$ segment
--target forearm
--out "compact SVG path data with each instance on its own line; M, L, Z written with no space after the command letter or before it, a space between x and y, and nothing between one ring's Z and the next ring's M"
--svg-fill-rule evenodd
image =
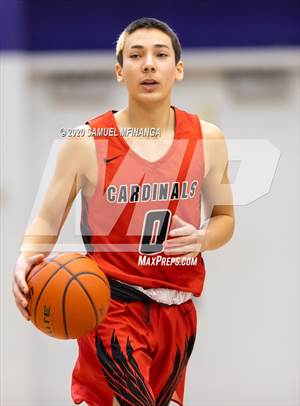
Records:
M42 254L46 257L50 254L58 238L58 233L54 231L50 224L45 220L40 217L37 217L26 231L20 251L20 255L19 258L27 258L30 256L38 254Z
M232 237L234 230L234 218L228 215L217 215L208 219L208 221L202 226L200 230L204 233L204 244L203 251L207 251L216 249L226 244Z

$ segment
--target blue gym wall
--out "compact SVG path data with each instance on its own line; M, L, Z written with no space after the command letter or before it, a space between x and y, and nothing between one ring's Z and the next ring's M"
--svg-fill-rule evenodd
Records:
M130 1L114 2L110 1L104 2L94 0L78 1L54 0L50 1L32 0L3 0L0 9L1 50L47 51L68 50L86 50L111 49L121 29L134 19L144 16L156 17L169 23L178 34L184 48L201 47L233 47L266 46L294 46L300 44L300 10L299 1L295 0L254 1L180 1L148 3Z

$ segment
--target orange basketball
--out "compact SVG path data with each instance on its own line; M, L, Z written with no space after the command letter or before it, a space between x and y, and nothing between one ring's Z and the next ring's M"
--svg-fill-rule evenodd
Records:
M106 314L109 306L110 298L110 286L105 274L101 271L96 262L84 255L77 253L66 253L55 256L46 258L44 261L34 267L27 276L27 281L29 289L29 299L27 308L32 322L37 328L47 335L60 339L71 339L78 338L90 332L102 321Z

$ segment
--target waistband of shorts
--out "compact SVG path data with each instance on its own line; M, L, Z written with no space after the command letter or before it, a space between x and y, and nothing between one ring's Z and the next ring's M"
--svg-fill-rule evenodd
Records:
M112 299L121 301L129 303L131 302L138 301L146 303L154 303L154 302L150 297L146 295L142 292L129 285L121 283L121 282L111 278L108 278L110 286L111 292L111 297Z

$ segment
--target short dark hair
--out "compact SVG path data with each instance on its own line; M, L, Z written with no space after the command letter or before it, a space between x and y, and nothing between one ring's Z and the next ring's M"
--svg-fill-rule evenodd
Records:
M126 37L130 34L134 32L139 29L158 29L166 34L170 37L175 54L175 63L177 64L181 57L181 45L177 35L171 27L166 23L154 18L143 17L132 22L126 27L120 35L116 45L116 52L117 60L122 67L123 63L123 50Z

